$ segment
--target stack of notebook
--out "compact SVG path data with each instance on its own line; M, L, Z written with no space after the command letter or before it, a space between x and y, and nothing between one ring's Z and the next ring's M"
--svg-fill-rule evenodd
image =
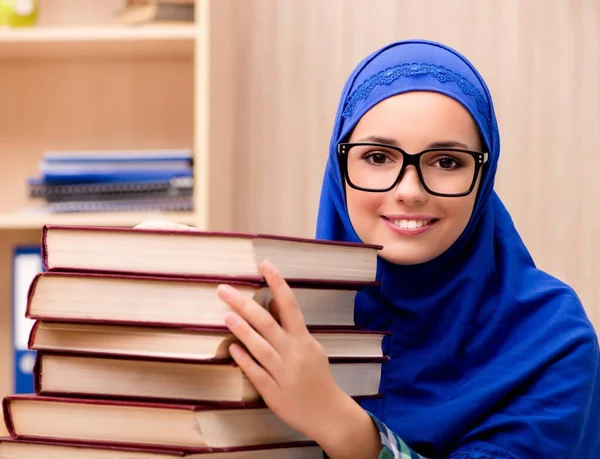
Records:
M216 297L216 287L227 281L268 309L270 293L258 271L260 261L268 257L291 286L310 330L327 351L335 380L351 397L378 397L382 361L386 360L380 345L385 333L362 331L353 325L354 296L359 289L375 285L377 250L381 247L259 235L151 229L57 226L43 228L42 249L45 269L31 283L26 316L36 320L28 347L38 352L35 372L35 394L7 396L3 401L4 420L11 437L0 440L0 459L32 458L159 459L175 456L223 459L321 459L323 451L307 437L286 425L267 408L254 387L229 356L228 347L235 339L223 325L228 306Z
M156 211L193 211L193 160L191 150L179 149L172 150L82 151L50 151L44 152L38 166L39 175L28 180L29 197L42 202L42 210L53 213L81 212Z

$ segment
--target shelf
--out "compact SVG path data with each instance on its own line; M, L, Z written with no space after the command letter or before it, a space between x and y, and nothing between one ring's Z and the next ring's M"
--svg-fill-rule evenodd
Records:
M194 212L125 212L93 213L89 213L49 214L0 214L0 230L33 229L40 229L45 224L83 225L102 226L134 226L145 220L156 219L161 219L168 220L183 224L194 225L196 220Z
M15 28L0 28L0 59L25 59L49 57L73 57L132 56L193 55L196 28L194 24L183 24L181 25L124 26L117 25L81 27L41 27Z

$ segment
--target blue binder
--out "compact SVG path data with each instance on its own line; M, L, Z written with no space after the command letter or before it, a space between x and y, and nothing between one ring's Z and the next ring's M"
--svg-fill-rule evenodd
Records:
M33 366L35 362L35 351L28 350L28 340L31 329L35 321L25 317L28 290L32 280L43 268L41 252L41 246L18 246L13 249L13 266L12 313L13 317L12 326L13 347L14 351L13 363L14 393L34 393L33 372Z

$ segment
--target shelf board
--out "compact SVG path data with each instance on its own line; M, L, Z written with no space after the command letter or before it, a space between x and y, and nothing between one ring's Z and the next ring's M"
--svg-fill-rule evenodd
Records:
M45 224L78 225L107 226L134 226L145 220L157 219L168 220L183 224L194 225L196 221L196 215L192 212L90 212L88 213L44 214L30 213L0 214L0 230L31 229L40 229Z
M0 58L21 59L83 56L87 57L124 56L193 55L196 30L195 24L176 25L126 26L116 25L80 27L44 27L0 28Z

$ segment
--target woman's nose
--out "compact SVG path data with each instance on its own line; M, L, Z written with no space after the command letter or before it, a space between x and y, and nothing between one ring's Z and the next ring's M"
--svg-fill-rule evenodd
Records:
M421 183L418 173L415 167L411 165L406 168L400 181L393 191L394 199L409 205L423 202L427 200L429 195Z

